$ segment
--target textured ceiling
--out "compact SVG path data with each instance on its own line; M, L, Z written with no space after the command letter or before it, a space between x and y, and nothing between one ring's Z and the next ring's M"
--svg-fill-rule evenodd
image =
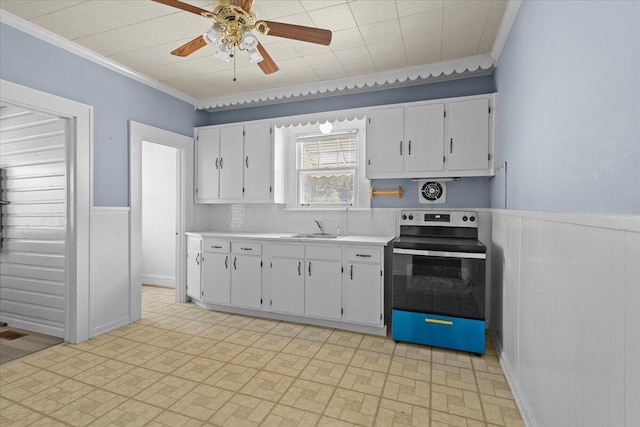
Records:
M489 53L492 49L508 0L254 0L253 11L262 19L329 29L334 33L331 46L323 46L276 37L259 35L261 42L280 68L279 72L265 76L256 65L249 64L246 51L236 54L236 72L237 81L233 82L233 62L225 63L213 57L215 51L207 46L185 58L173 57L169 52L207 30L212 23L209 19L148 0L92 0L86 1L26 0L1 0L0 8L187 94L200 99L319 81L345 78ZM213 1L183 1L212 11Z

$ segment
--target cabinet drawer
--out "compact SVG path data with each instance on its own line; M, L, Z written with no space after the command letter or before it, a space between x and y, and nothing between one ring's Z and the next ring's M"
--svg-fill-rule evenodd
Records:
M207 252L220 253L229 253L230 249L230 242L218 240L214 238L203 238L203 251Z
M394 309L392 313L392 339L396 340L471 352L478 354L485 354L485 321L422 313L408 312Z
M261 243L245 242L231 242L231 249L233 253L238 253L254 255L261 255Z
M201 249L202 238L193 236L187 236L187 249L190 250L200 251Z
M340 261L342 257L342 249L340 248L321 246L305 246L305 251L306 259L325 260L335 260Z
M304 246L298 245L282 245L274 244L272 247L272 257L291 258L304 258L305 255Z
M347 258L348 262L357 262L380 263L381 257L379 249L369 248L347 248Z

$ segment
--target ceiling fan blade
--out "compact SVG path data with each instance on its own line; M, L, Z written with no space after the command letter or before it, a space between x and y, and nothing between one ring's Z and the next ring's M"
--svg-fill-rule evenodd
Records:
M253 0L230 0L230 4L233 5L241 7L245 11L249 12L252 6Z
M261 44L259 43L257 47L258 50L264 59L258 63L258 65L264 74L270 74L278 71L279 68Z
M194 39L176 49L171 52L171 54L176 56L185 57L198 50L206 45L206 43L203 36L199 36Z
M211 14L211 12L201 8L176 0L151 0L153 1L180 9L186 11L199 15L207 14Z
M329 30L283 23L269 21L265 21L269 28L267 35L281 37L308 42L324 45L329 45L332 38L332 32Z

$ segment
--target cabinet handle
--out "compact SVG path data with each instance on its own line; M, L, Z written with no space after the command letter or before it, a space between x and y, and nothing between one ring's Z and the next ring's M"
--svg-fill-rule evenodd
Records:
M298 273L300 277L301 274L301 263L299 260L298 265Z
M236 264L237 260L237 257L234 257L233 266L234 266L234 270L238 269L237 268Z
M443 325L452 326L453 325L453 321L442 320L438 319L429 318L425 318L424 321L427 323L431 323Z
M372 256L369 254L356 254L357 258L358 257L370 258Z
M200 259L199 261L200 254L196 255L196 261L197 265L200 265Z
M245 163L247 168L249 167L248 160L248 156L246 156Z
M230 257L226 256L225 259L225 269L228 269L228 258Z
M216 170L217 169L219 169L219 164L218 166L219 160L219 158L216 158L215 163Z
M212 248L216 249L220 249L223 247L218 245L214 245L210 247L212 247Z
M353 280L353 263L350 268L350 279Z
M450 153L452 153L453 145L453 140L451 137L450 142Z
M399 144L400 150L400 155L404 154L403 153L402 146L402 141L400 141L400 146Z
M309 262L308 267L308 273L310 277L311 275L311 262Z
M220 169L224 168L223 167L223 159L221 156L220 161Z
M408 145L408 155L411 155L411 140L409 140Z
M246 251L252 251L252 248L241 247L241 250Z

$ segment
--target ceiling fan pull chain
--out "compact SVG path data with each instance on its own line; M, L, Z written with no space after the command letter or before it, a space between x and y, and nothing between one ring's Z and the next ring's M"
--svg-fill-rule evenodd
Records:
M233 51L233 80L234 82L237 80L236 77L236 58L235 49L236 47L234 45L232 52Z

